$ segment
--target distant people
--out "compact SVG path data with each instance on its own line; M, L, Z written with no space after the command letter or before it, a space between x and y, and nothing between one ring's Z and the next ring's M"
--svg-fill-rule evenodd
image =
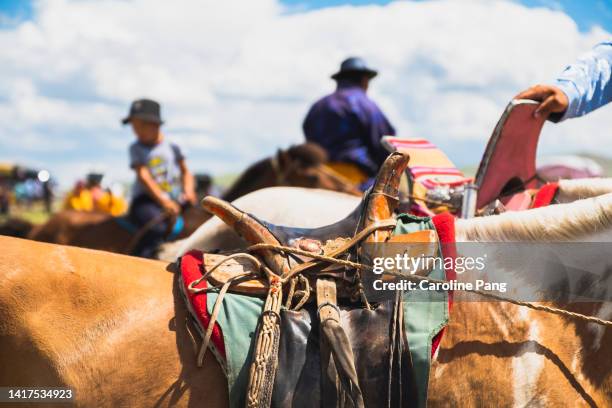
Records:
M51 180L47 180L43 182L42 183L42 197L45 209L45 211L49 214L51 214L52 210L52 206L54 194L53 191L52 182Z
M104 175L97 173L89 173L86 177L86 181L78 180L73 189L69 192L64 200L63 208L78 211L93 211L106 213L115 216L123 215L127 209L127 205L123 197L113 194L111 190L100 185Z
M130 123L137 140L129 147L130 165L136 174L136 179L133 189L133 196L129 211L129 219L138 226L142 227L157 219L161 219L164 212L176 216L181 212L181 205L195 205L197 200L195 193L193 177L187 167L183 153L177 145L166 140L160 129L163 123L160 113L160 105L155 101L148 99L141 99L133 102L127 117L123 120L123 124ZM168 220L152 224L135 249L137 255L145 257L154 257L157 246L164 240L169 228Z
M63 204L63 208L67 210L84 211L93 211L94 207L92 198L91 193L86 187L86 183L82 180L78 180L75 184L73 188L66 196Z
M530 99L542 102L535 112L536 116L542 115L552 121L556 122L585 115L600 107L605 105L612 100L612 38L595 46L591 51L580 58L573 64L567 67L552 85L536 85L518 94L515 98L520 99Z
M92 173L87 173L86 180L86 188L90 191L94 204L94 206L103 199L105 192L101 185L104 175L100 173Z
M0 215L8 215L10 210L10 190L7 182L0 180Z
M209 195L216 196L220 196L221 194L218 188L214 185L212 177L208 174L201 173L203 174L195 174L196 191L198 198L201 199Z
M91 194L93 202L94 210L110 214L114 216L119 216L126 212L127 208L127 205L123 197L114 194L110 188L104 188L102 185L102 181L105 176L101 173L92 172L87 175L86 180L86 187Z
M363 189L368 188L368 180L376 175L380 166L389 154L379 142L384 135L395 135L395 130L378 106L366 95L370 80L377 75L376 71L368 67L362 58L352 57L343 61L338 72L330 77L338 83L335 92L317 101L310 109L303 123L303 130L307 141L317 143L327 151L330 161L330 166L357 184L361 184Z

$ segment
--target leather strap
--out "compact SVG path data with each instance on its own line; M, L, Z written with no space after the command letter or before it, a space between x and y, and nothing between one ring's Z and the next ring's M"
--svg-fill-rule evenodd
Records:
M363 229L352 238L336 249L325 255L329 257L336 257L346 252L366 238L372 233L380 229L390 229L395 227L397 221L394 219L386 219L372 224ZM290 270L287 275L283 276L284 279L288 279L309 269L317 265L320 265L322 261L314 258L313 260L300 264Z
M282 285L280 279L278 277L270 279L270 285L268 294L257 331L247 391L246 404L246 408L263 408L270 407L275 376L277 371L278 361L278 348L280 336L280 312L282 301Z
M335 281L321 278L316 283L318 311L320 323L321 339L321 367L322 371L324 400L327 389L334 388L337 399L334 405L342 407L349 403L356 408L364 408L363 396L359 384L354 361L354 355L347 335L341 325L340 311L337 305ZM342 389L337 389L336 385L338 381Z

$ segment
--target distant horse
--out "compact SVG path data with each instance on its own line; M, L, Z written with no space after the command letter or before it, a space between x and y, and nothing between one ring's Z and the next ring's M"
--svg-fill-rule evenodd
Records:
M21 238L26 238L34 226L31 222L17 217L8 217L0 226L0 235L4 235L16 237Z
M308 143L294 146L286 150L280 150L272 157L259 161L247 168L221 198L231 201L252 191L271 186L292 186L328 189L356 195L361 194L355 186L325 166L327 156L324 150L316 145ZM61 211L52 216L45 224L33 228L26 238L38 241L99 249L119 253L129 253L134 246L134 232L123 226L113 217L104 213L68 211ZM184 238L190 235L203 223L210 218L209 214L199 208L191 207L182 214L186 225L176 239Z

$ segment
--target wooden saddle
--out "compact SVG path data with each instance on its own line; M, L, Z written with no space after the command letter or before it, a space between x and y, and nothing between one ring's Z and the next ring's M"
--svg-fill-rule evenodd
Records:
M205 255L202 278L221 291L211 314L212 319L202 344L207 344L223 295L228 291L266 298L257 330L246 398L246 407L265 407L286 403L286 397L306 383L321 389L318 402L324 406L376 406L385 399L392 406L406 406L406 393L402 398L402 373L409 364L405 360L407 345L401 333L401 298L379 305L370 306L364 294L361 274L371 272L360 267L363 243L397 242L429 244L429 257L437 254L437 237L435 231L428 230L406 235L392 235L395 225L394 212L399 202L398 193L400 178L408 165L409 157L405 152L399 151L391 154L384 163L371 189L366 192L360 205L344 219L330 225L313 229L282 227L256 218L217 198L207 196L202 202L205 209L222 219L251 245L246 252L229 255ZM316 355L306 358L315 361L317 375L304 375L313 365L302 361L301 376L295 376L295 362L279 364L279 355L282 360L302 354L312 353L312 329L317 327L318 347ZM368 366L374 364L363 355L363 342L371 341L358 334L360 330L372 330L372 336L386 339L377 346L371 344L371 354L389 362L368 373ZM199 280L188 286L193 292ZM423 247L415 247L419 254L423 255ZM312 384L305 380L312 377Z

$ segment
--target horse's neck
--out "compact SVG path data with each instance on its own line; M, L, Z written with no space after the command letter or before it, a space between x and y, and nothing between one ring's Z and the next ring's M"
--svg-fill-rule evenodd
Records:
M606 194L597 197L581 200L570 203L553 205L546 207L517 212L508 212L495 216L473 218L456 222L457 241L506 242L510 241L515 242L531 241L536 242L612 242L612 194Z
M610 193L612 192L612 178L590 178L588 179L580 179L560 180L558 183L558 190L556 200L560 203L567 203L586 198L594 197Z
M273 168L271 162L272 158L266 158L255 163L247 168L232 185L221 197L224 200L230 202L253 191L267 187L271 187L278 184L276 178L273 173Z

